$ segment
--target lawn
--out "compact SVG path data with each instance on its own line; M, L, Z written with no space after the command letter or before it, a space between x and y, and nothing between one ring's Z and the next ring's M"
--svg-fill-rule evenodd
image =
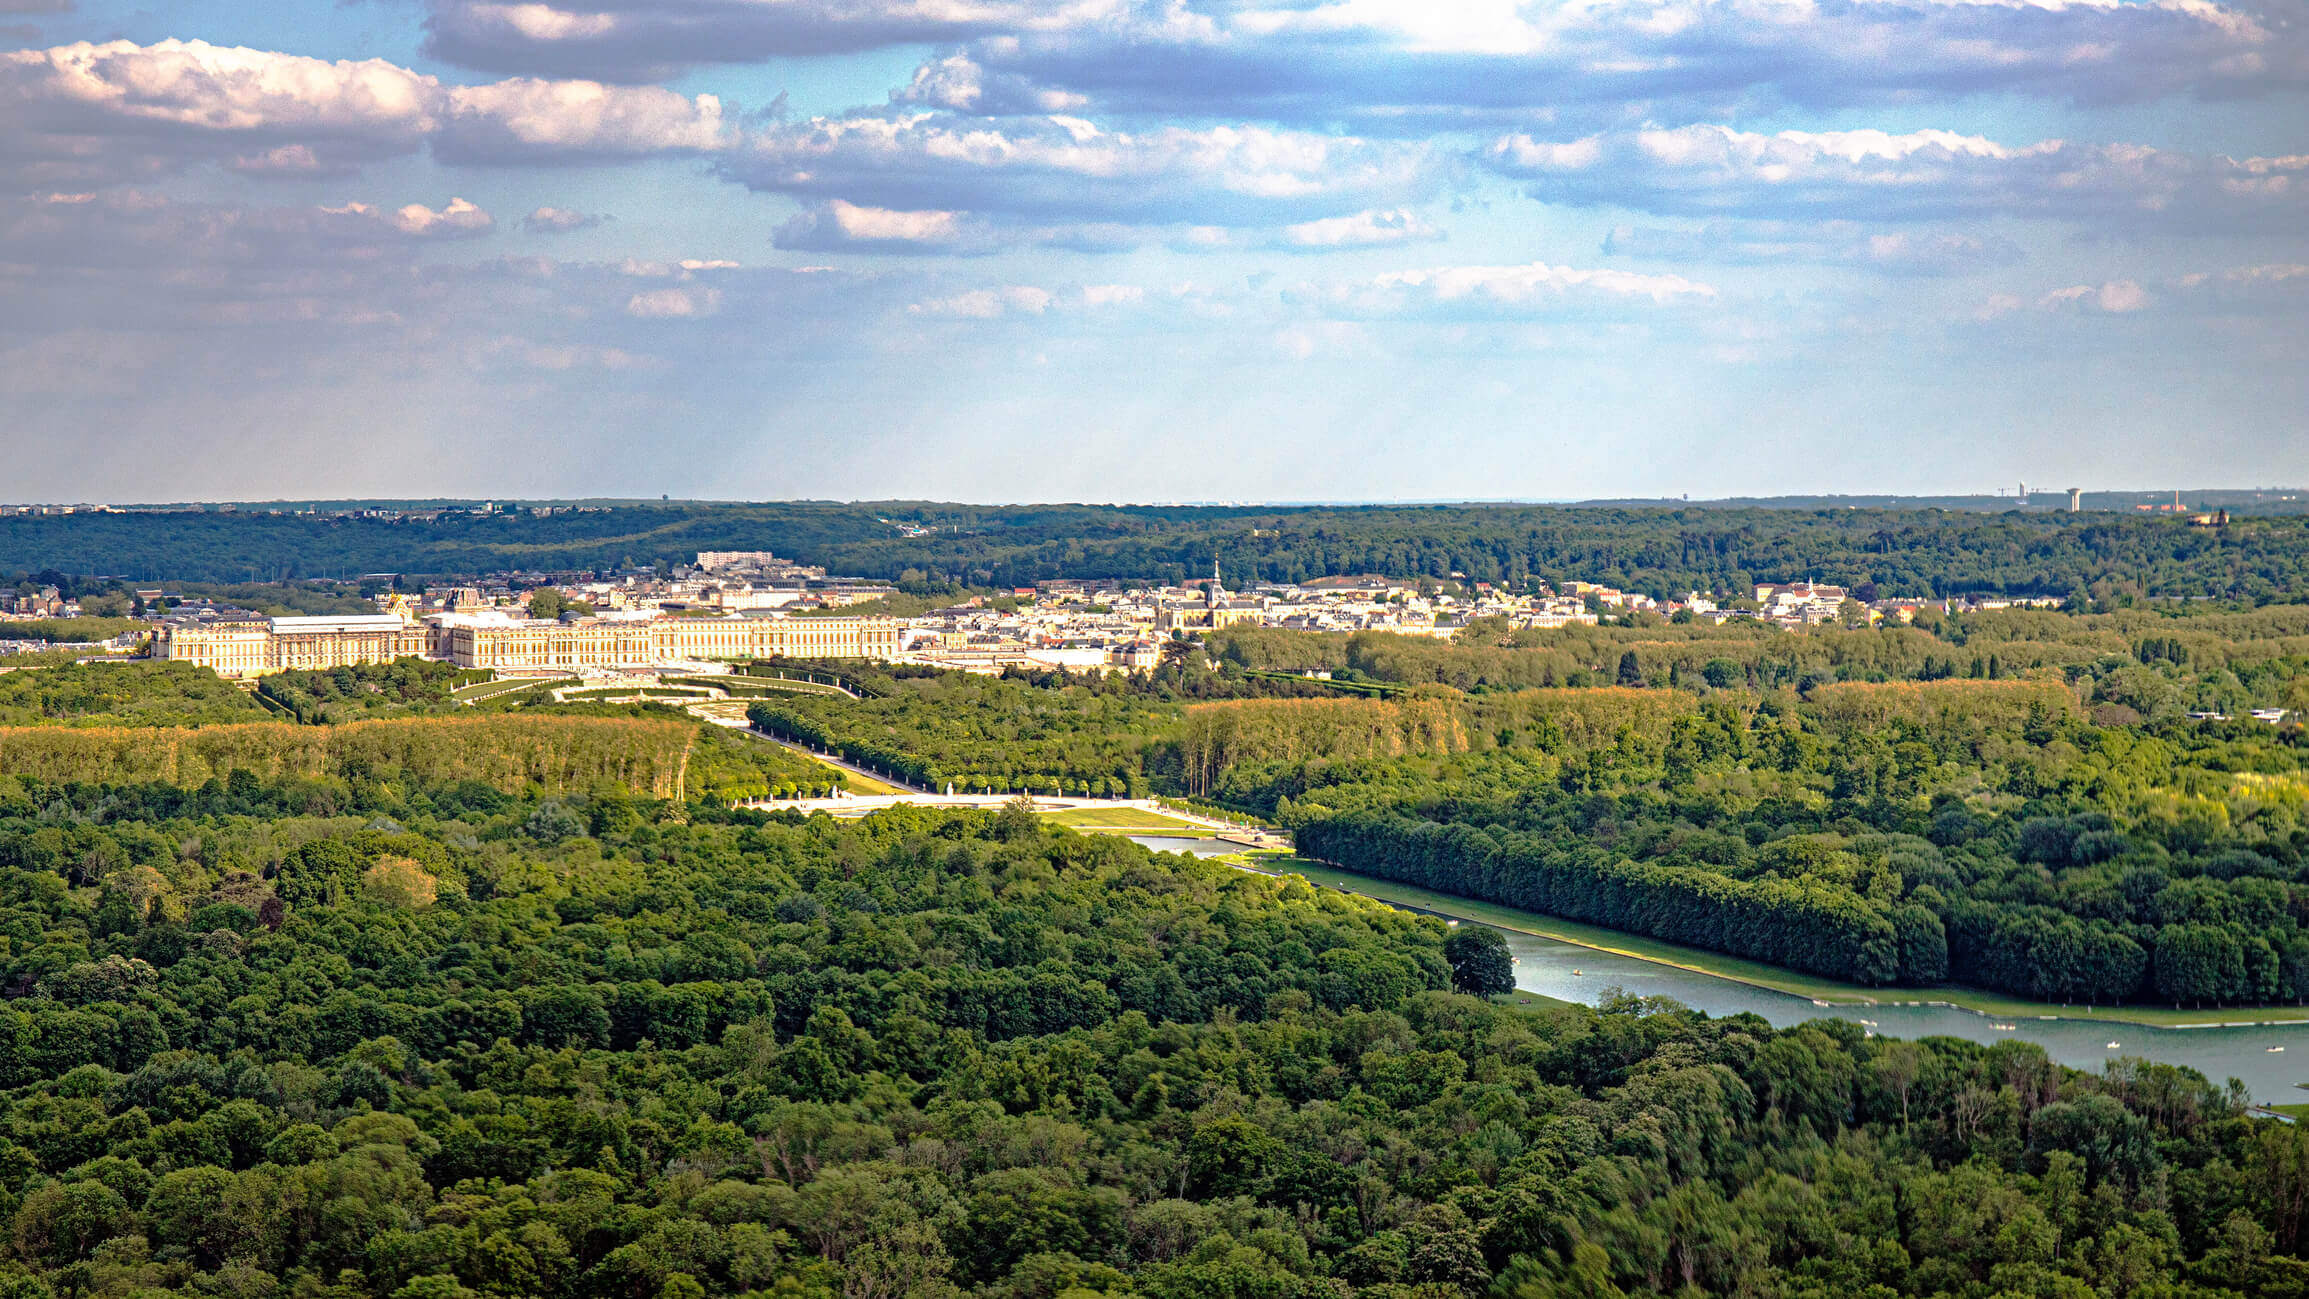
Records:
M2309 1011L2295 1005L2186 1009L2151 1005L2093 1007L2038 1003L1963 986L1901 987L1862 987L1722 954L1344 872L1298 857L1269 857L1255 862L1261 871L1299 874L1316 883L1337 886L1384 901L1472 920L1506 929L1703 973L1820 1001L1859 1004L1941 1002L2000 1019L2054 1017L2174 1027L2309 1021Z
M1121 830L1135 833L1174 834L1184 837L1205 837L1205 828L1190 822L1133 807L1088 807L1066 809L1042 814L1051 822L1081 830Z

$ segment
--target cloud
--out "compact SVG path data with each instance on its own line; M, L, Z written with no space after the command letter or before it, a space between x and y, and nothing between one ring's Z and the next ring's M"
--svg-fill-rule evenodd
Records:
M385 219L400 232L417 238L466 238L488 233L495 228L494 218L483 209L461 197L454 197L438 211L413 203L396 210Z
M608 219L604 216L551 206L540 206L523 218L522 225L527 232L535 234L558 234L596 227Z
M865 206L836 199L812 204L776 228L773 245L784 250L838 253L979 256L998 252L1042 248L1105 253L1163 244L1182 251L1205 252L1277 246L1281 231L1260 232L1253 235L1221 227L1091 220L1038 223L982 213L940 209L906 210Z
M2097 286L2077 285L2055 290L2040 299L2038 305L2047 310L2072 309L2115 315L2140 311L2151 304L2151 295L2138 282L2128 279L2107 281Z
M1804 217L1898 222L2005 216L2053 219L2109 227L2211 233L2294 226L2309 206L2309 156L2234 158L2179 153L2133 144L2079 144L2056 139L2012 147L1983 137L1933 129L1897 134L1870 130L1760 134L1718 125L1691 125L1549 142L1514 134L1497 139L1482 155L1488 167L1528 183L1531 196L1556 204L1621 207L1662 214L1760 218Z
M1098 109L1356 125L1366 131L1549 121L1713 117L1749 109L1894 104L2007 92L2101 104L2180 94L2228 97L2288 88L2305 68L2299 24L2202 0L2029 0L1826 0L1605 0L1569 6L1403 0L653 0L428 0L429 54L480 69L626 81L659 80L690 66L921 44L941 47L904 93L909 102L993 115Z
M924 66L906 95L956 110L1007 113L1057 95L1109 112L1197 113L1296 122L1344 122L1369 133L1544 122L1622 125L1810 108L1905 104L2000 93L2092 103L2131 102L2178 94L2227 97L2292 90L2309 68L2299 23L2197 0L2105 3L2100 0L1827 0L1607 0L1579 5L1436 4L1423 0L1128 0L1093 20L981 38Z
M1406 209L1390 209L1381 211L1369 211L1293 224L1282 229L1278 242L1281 247L1305 250L1323 250L1380 246L1439 240L1444 237L1443 232Z
M651 359L617 347L564 343L542 343L514 335L475 341L466 351L467 364L477 370L510 369L563 373L575 371L616 372L655 367Z
M2309 264L2285 262L2257 264L2174 276L2144 284L2134 278L2116 278L2099 283L2062 286L2030 297L2011 292L1994 293L1975 313L1977 320L1992 320L2030 312L2089 317L2127 316L2150 312L2204 316L2298 315L2309 312Z
M214 161L251 176L342 175L367 163L430 149L457 162L562 163L712 151L731 142L714 96L686 97L664 89L522 79L480 86L453 86L382 60L332 60L174 39L142 46L126 40L0 52L0 173L22 189L123 183L173 172L195 162Z
M918 302L907 307L910 313L926 316L981 320L990 320L1013 314L1040 315L1050 308L1054 297L1049 291L1036 286L1013 285L996 288L977 289L948 297Z
M763 129L716 163L724 175L755 189L897 212L980 212L1012 222L1108 220L1246 225L1307 221L1422 197L1438 188L1449 168L1430 147L1253 126L1162 127L1120 132L1069 116L974 120L940 114L896 112L821 119Z
M1011 243L981 219L951 210L899 210L863 206L836 199L811 206L779 226L773 234L774 247L791 250L845 252L990 252Z
M1746 265L1799 263L1862 268L1895 275L1932 276L1957 275L2018 262L2024 256L2020 247L2007 237L1942 230L1885 230L1848 221L1802 221L1728 220L1677 228L1619 225L1608 234L1601 247L1610 256L1658 261Z
M665 288L635 292L623 307L627 315L640 319L694 319L712 315L720 309L721 293L715 287Z
M771 4L738 0L565 0L561 3L490 0L429 0L427 51L431 55L474 68L627 81L659 80L699 64L757 61L779 56L842 53L913 43L949 43L979 35L1066 28L1100 19L1119 7L1108 0L783 0Z
M549 81L524 78L486 85L447 88L442 96L445 124L434 142L435 151L449 161L543 162L601 160L713 152L732 142L719 99L709 93L690 97L657 87L618 87L591 82Z
M1533 263L1513 266L1449 266L1391 272L1360 281L1301 286L1286 293L1286 300L1331 316L1350 319L1521 319L1708 304L1718 296L1715 287L1676 275L1650 275L1611 269L1582 269Z

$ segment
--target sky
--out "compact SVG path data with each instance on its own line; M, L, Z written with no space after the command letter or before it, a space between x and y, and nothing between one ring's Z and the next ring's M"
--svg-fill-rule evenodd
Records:
M37 501L459 496L1165 501L1500 499L2301 484L2309 458L2309 0L418 0L0 0L0 498Z

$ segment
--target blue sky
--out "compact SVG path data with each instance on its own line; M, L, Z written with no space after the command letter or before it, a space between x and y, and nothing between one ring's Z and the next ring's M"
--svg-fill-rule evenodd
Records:
M2309 473L2309 26L2302 1L1865 0L375 0L0 1L0 434L13 500L434 494L1102 500L1535 498L2294 483Z

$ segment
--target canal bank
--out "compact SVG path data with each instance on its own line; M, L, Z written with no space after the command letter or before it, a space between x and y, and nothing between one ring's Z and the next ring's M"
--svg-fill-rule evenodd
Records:
M1615 990L1631 996L1665 997L1713 1015L1753 1013L1782 1028L1819 1018L1839 1018L1890 1037L1951 1036L1984 1043L2011 1038L2036 1042L2063 1065L2098 1072L2113 1058L2136 1057L2194 1068L2217 1083L2237 1077L2257 1103L2278 1104L2308 1098L2294 1083L2309 1080L2309 1022L2301 1020L2220 1025L2191 1023L2189 1013L2130 1007L2089 1019L2086 1010L2039 1006L1966 990L1946 990L1986 1005L1930 1004L1936 990L1866 989L1808 978L1772 967L1702 953L1714 969L1683 963L1640 938L1341 872L1299 859L1266 858L1248 863L1248 869L1302 875L1318 886L1342 889L1395 905L1501 929L1516 958L1517 988L1538 996L1593 1005ZM1135 840L1159 851L1190 851L1202 856L1236 856L1232 846L1206 841L1140 836ZM2169 1015L2179 1022L2144 1023L2115 1017L2138 1011ZM1586 945L1577 939L1551 936L1549 930L1598 935L1609 941ZM1751 966L1759 978L1721 972Z

